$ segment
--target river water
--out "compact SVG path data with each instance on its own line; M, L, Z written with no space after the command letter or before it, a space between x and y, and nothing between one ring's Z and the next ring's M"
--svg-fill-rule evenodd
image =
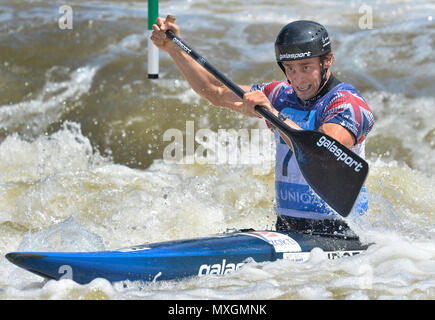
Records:
M212 235L233 228L271 229L274 225L274 179L271 140L261 120L247 119L232 112L214 107L193 92L166 54L160 53L160 77L156 81L147 79L147 3L138 1L66 1L72 12L72 29L62 27L61 1L19 1L1 0L0 5L0 272L0 299L435 299L435 127L435 58L435 2L418 0L362 1L275 1L258 0L242 1L170 0L160 3L160 15L174 14L182 28L182 38L238 84L251 84L283 79L283 75L274 61L273 41L281 27L292 20L304 19L315 20L327 26L335 55L333 71L339 79L354 84L374 111L376 122L367 142L366 153L370 168L367 184L370 202L369 212L361 218L350 218L349 223L365 242L374 242L367 252L350 258L328 261L321 252L314 251L309 262L299 264L284 260L271 263L252 263L232 274L173 282L112 284L100 278L87 285L79 285L69 280L48 282L9 263L4 257L7 252L19 250L88 251L119 248L143 243ZM243 149L250 139L260 143L260 152L254 157ZM203 158L203 150L211 157L219 144L225 157ZM173 149L175 138L181 136L181 148Z

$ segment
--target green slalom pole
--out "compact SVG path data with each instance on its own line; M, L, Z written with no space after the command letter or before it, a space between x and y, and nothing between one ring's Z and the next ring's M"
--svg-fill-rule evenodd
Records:
M157 47L153 43L150 39L152 31L152 25L156 23L156 19L158 16L158 0L148 0L148 58L148 79L158 79L159 73L159 51Z

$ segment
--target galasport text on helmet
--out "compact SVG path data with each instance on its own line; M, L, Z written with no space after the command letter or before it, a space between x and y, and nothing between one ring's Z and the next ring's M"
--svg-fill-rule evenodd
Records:
M285 74L285 70L282 64L283 61L290 61L316 57L321 57L325 54L331 52L331 46L329 37L326 28L320 24L313 21L303 20L292 22L283 27L276 38L275 45L276 61Z

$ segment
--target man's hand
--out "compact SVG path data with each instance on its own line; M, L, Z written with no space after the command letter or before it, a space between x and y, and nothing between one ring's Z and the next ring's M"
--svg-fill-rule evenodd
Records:
M252 117L262 118L262 116L258 114L255 110L255 105L260 105L265 107L274 114L278 112L273 108L273 107L269 100L263 92L258 90L251 92L247 92L244 94L244 98L242 102L235 102L233 105L233 110L241 113L247 116Z
M156 46L163 51L168 52L172 49L178 47L166 36L165 32L170 29L174 32L177 37L180 37L180 30L179 26L174 23L167 21L159 16L156 20L156 24L152 24L153 33L152 31L151 39Z

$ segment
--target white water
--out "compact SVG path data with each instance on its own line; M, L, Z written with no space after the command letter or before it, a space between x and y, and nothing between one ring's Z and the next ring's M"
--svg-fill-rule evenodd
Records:
M285 0L266 4L260 1L243 2L171 1L161 7L161 15L174 14L183 29L183 37L217 66L234 77L242 73L245 81L253 82L281 76L274 63L264 68L273 58L273 39L280 26L295 18L315 19L327 25L336 44L334 68L338 77L355 84L375 112L376 124L368 143L370 173L367 183L370 199L369 212L360 219L353 218L348 221L364 242L374 242L367 252L351 258L329 261L320 250L314 250L310 261L300 264L284 261L247 265L235 273L223 276L188 279L178 282L111 284L100 278L87 285L79 285L69 280L46 282L39 277L12 265L3 257L7 252L19 250L86 251L119 248L143 243L210 235L232 228L272 229L276 220L273 213L274 187L273 171L257 175L252 166L169 164L158 158L146 169L132 168L100 153L95 146L97 132L87 135L76 119L63 119L72 110L63 108L62 101L80 101L83 109L92 109L85 97L104 84L99 77L105 67L125 57L135 59L143 53L143 77L146 78L145 34L134 31L108 45L77 68L49 67L41 89L17 102L0 106L0 128L8 132L0 146L0 299L433 299L435 295L435 202L434 191L435 127L430 120L435 116L433 43L434 23L430 18L435 9L433 3L424 1L364 1L373 8L374 30L358 29L359 9L363 3L358 1L341 1L297 3L290 9ZM150 99L150 94L136 91L139 86L152 86L151 95L170 111L157 115L156 125L167 126L165 115L189 104L195 106L191 114L177 114L184 123L195 115L198 127L212 126L216 119L209 106L189 90L166 56L161 54L161 80L156 84L136 80L114 85L119 90L114 93L104 87L104 95ZM97 19L99 13L109 21L131 20L131 25L147 10L142 3L94 2L81 5L89 9L83 19ZM142 110L136 114L112 122L111 130L116 132L147 121ZM27 19L37 16L46 22L49 9L39 10L35 7L21 14ZM130 112L121 105L116 109L100 105L106 113L124 114ZM57 130L47 131L55 121L63 122ZM7 20L7 12L19 10L11 6L3 14ZM100 115L93 115L95 123L102 122ZM227 52L237 57L228 62ZM144 143L137 150L148 148ZM60 72L63 81L57 81ZM104 139L114 139L108 134Z
M12 250L88 251L117 248L141 243L208 235L224 231L228 227L244 227L265 228L273 226L274 217L270 213L273 197L273 175L252 177L250 168L234 169L228 167L210 168L213 173L200 166L179 166L156 163L146 171L129 169L106 160L91 151L87 140L76 125L70 124L51 137L42 137L31 144L11 136L0 145L2 160L7 149L11 160L2 171L1 206L2 228L8 236L1 238L2 253ZM39 277L17 268L1 257L0 266L7 278L1 280L2 297L23 299L44 298L52 299L101 298L124 299L196 299L206 297L212 299L330 299L371 299L394 298L425 299L433 297L435 257L434 198L428 190L433 190L434 179L420 172L394 163L379 160L371 163L371 173L367 186L370 191L371 207L364 219L350 222L363 241L376 243L366 253L346 259L330 261L319 251L314 251L312 259L303 265L281 260L273 263L250 264L234 274L204 279L189 279L184 281L146 284L130 284L126 287L120 284L110 285L107 281L99 279L87 285L79 285L67 280L45 283Z

